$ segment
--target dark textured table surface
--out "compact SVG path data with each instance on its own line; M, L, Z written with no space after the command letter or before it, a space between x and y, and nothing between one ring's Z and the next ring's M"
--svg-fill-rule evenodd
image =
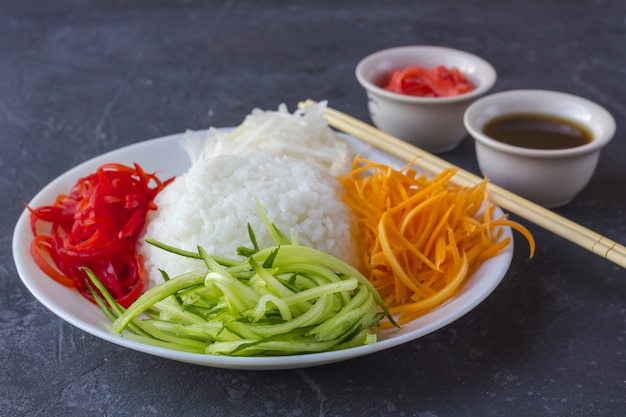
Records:
M430 2L328 1L198 1L132 0L128 1L44 0L29 1L3 0L0 4L0 202L0 416L198 416L202 415L281 416L623 416L626 412L626 270L529 223L539 246L534 260L527 259L527 246L517 244L513 262L503 282L481 305L457 321L425 337L387 351L331 365L284 371L239 371L196 366L135 352L99 339L71 326L44 308L21 283L13 260L11 246L13 229L26 201L55 177L87 159L125 145L190 129L237 125L252 108L274 109L283 102L293 109L303 98L328 99L331 106L369 122L365 96L354 76L354 67L363 56L386 47L410 44L429 44L460 48L482 56L493 64L499 75L493 91L522 88L544 88L582 95L603 105L614 115L619 130L602 154L596 176L571 204L556 210L563 215L619 242L626 242L626 136L626 4L622 0L434 1ZM467 138L458 149L441 156L462 167L477 172L472 140Z

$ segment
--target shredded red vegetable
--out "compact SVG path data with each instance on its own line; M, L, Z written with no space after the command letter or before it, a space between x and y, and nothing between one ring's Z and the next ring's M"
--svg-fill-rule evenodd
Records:
M31 214L31 227L34 237L30 247L30 253L41 270L54 280L68 287L76 287L83 296L93 301L93 297L86 285L87 274L81 268L88 268L98 277L120 305L127 307L144 291L145 275L142 256L136 252L136 244L145 224L148 211L157 209L153 199L173 178L162 181L154 174L147 173L136 163L133 167L112 163L102 165L95 173L79 179L67 195L59 195L53 205L34 208L27 206ZM39 222L46 222L50 227L40 227Z
M412 66L394 71L384 88L390 91L401 94L424 97L443 97L464 94L475 89L471 83L456 67L448 68L444 66L439 66L432 68L426 68L419 66Z

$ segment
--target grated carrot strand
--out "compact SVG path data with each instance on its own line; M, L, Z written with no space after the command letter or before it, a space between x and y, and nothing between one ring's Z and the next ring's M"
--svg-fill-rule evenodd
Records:
M431 177L419 173L408 164L396 171L390 166L358 157L353 161L351 172L338 179L345 189L344 200L353 211L362 232L367 276L402 324L428 312L459 292L467 277L488 259L501 253L510 243L510 238L501 239L503 227L509 227L521 233L529 242L531 258L536 248L532 234L522 225L505 217L494 218L495 205L490 202L487 190L487 179L473 187L460 187L450 181L457 171L449 169Z

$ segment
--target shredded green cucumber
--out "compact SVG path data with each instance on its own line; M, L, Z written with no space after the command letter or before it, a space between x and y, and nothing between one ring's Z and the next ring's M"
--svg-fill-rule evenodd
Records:
M299 244L293 232L290 239L271 223L262 207L257 204L267 232L274 242L274 246L259 249L253 230L247 225L253 248L239 248L237 254L246 258L242 260L211 256L201 247L195 252L181 250L162 243L148 240L151 244L178 255L202 259L206 268L171 278L162 270L164 282L148 290L126 309L118 305L94 275L87 271L93 286L92 294L111 322L109 329L112 333L153 345L182 351L215 355L252 356L293 355L342 349L376 342L378 323L385 316L395 324L382 299L366 278L356 269L331 255Z

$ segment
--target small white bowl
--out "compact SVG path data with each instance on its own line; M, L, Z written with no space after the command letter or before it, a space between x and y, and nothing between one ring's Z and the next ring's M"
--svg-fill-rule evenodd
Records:
M463 115L467 107L478 98L486 93L496 82L496 71L490 64L478 56L462 51L445 47L429 46L404 46L379 51L361 60L356 67L356 78L366 91L370 115L374 124L383 131L432 153L438 153L452 150L468 135L463 123ZM449 68L455 67L474 85L474 90L461 95L446 97L419 97L400 94L385 90L383 86L393 71L416 65L431 68L442 65Z
M601 149L610 142L615 132L615 120L607 110L592 101L576 96L560 92L544 90L514 90L494 94L484 97L469 106L464 116L464 123L471 136L475 139L476 155L480 169L492 182L547 208L555 208L569 203L588 183L595 172ZM580 146L563 149L534 149L506 144L493 139L483 132L484 126L496 117L521 113L541 114L569 120L587 129L592 137L590 142Z

